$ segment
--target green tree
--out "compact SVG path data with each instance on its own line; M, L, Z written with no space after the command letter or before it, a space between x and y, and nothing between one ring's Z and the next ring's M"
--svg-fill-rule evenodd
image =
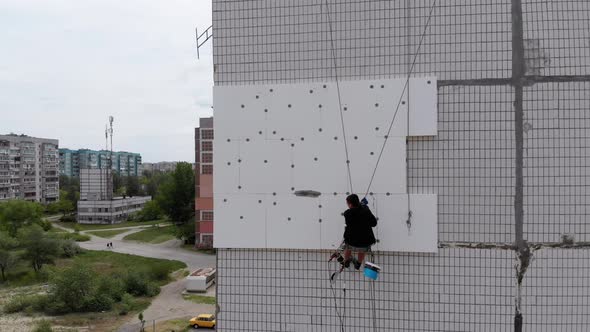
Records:
M79 200L80 192L79 178L65 176L63 175L59 177L60 187L60 199L64 199L72 203L75 212L77 208L77 203Z
M190 221L194 215L195 183L194 172L190 163L182 162L177 164L175 171L171 173L171 175L160 187L156 200L164 212L175 222L180 225L184 224Z
M195 219L194 217L190 219L190 221L183 224L178 224L176 225L175 236L180 239L184 239L186 244L187 243L194 243L195 239Z
M18 246L17 240L11 237L7 234L3 232L0 232L0 270L1 276L3 281L6 281L6 272L17 264L18 260L17 255L12 250Z
M165 182L171 177L171 173L166 173L159 171L144 171L140 181L143 186L144 186L145 190L145 194L154 198L156 197L159 189L161 185Z
M48 204L45 208L46 213L51 214L61 213L64 218L67 214L75 211L74 203L65 197L69 196L66 190L60 190L60 199L59 201Z
M39 223L42 219L44 209L42 205L38 203L21 200L10 200L0 204L0 228L7 230L11 237L16 237L18 230L24 226L30 225L35 223Z
M113 184L113 192L122 195L126 193L126 191L124 187L124 180L122 176L117 172L112 172Z
M60 254L60 244L58 240L46 234L41 227L36 224L25 229L21 233L21 241L25 248L25 252L23 258L30 261L35 272L39 272L45 264L53 264L54 260Z
M57 203L57 211L61 213L65 218L66 214L76 211L75 210L74 203L67 199L60 199Z
M139 215L139 219L142 221L148 221L157 220L161 218L163 213L160 207L156 201L152 200L147 202L144 207L140 212Z
M138 196L142 194L139 180L137 176L127 176L125 181L126 185L126 194L129 196Z
M58 202L54 202L47 204L45 207L45 213L49 215L53 215L57 213L58 213ZM66 191L60 190L60 197L64 197L63 196L65 192Z

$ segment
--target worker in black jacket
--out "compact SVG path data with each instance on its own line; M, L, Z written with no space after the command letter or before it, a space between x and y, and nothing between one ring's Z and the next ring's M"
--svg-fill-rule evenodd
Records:
M356 269L359 269L364 259L365 254L376 241L372 228L377 225L377 220L366 204L366 200L364 199L365 204L361 204L359 197L355 194L347 196L346 201L349 209L344 212L345 222L346 225L344 233L344 266L347 268L352 260ZM358 260L352 258L352 251L358 252Z

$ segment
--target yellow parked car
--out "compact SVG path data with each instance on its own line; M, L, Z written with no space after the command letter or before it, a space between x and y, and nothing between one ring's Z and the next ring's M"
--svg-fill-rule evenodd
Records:
M196 329L201 327L214 328L216 324L215 316L212 314L202 314L195 317L193 317L189 322L189 323L192 327Z

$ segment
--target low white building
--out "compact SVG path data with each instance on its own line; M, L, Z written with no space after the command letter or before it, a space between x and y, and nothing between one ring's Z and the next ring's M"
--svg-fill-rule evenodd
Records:
M127 220L128 216L142 209L146 202L150 201L152 197L146 196L140 196L136 197L116 197L111 200L94 200L78 201L78 222L82 224L113 224L122 222Z
M151 196L121 197L113 197L113 192L112 175L110 170L92 169L80 169L80 199L78 202L78 222L82 224L111 224L120 223L126 220L132 214L139 211L144 207L145 203L151 200Z

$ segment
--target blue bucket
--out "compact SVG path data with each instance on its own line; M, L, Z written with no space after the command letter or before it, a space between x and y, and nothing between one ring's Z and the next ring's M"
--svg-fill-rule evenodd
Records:
M380 270L381 272L381 267L380 267L375 264L369 262L365 262L364 271L364 275L368 278L373 280L377 280Z

